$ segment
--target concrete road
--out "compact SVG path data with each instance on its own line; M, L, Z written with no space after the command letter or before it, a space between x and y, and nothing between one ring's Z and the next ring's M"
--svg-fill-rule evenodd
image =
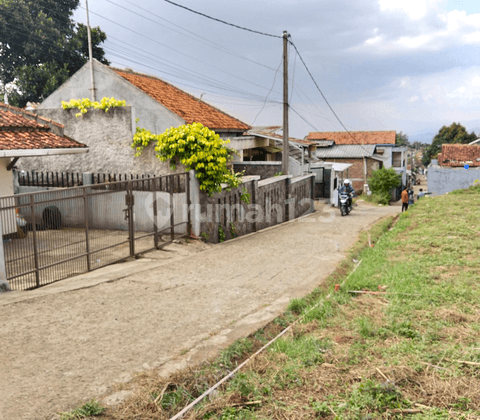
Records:
M329 206L318 204L316 212L302 219L217 245L207 247L204 243L174 244L169 250L152 252L148 258L111 266L29 292L8 292L0 295L0 420L51 419L55 413L73 408L82 401L109 396L115 383L129 381L134 373L145 369L158 368L167 373L212 357L235 340L249 334L269 322L282 312L291 298L306 295L334 270L361 231L379 219L399 212L399 207L372 207L361 202L350 215L343 218ZM112 402L119 395L115 394L103 401Z

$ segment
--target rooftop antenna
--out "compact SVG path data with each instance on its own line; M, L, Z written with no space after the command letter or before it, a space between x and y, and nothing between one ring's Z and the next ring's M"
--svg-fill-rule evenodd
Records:
M199 103L202 99L202 98L205 94L206 93L202 93L200 96L199 101L198 99L197 104L194 110L192 118L192 125L194 121L194 117L196 109L197 108Z
M91 31L89 21L89 19L88 0L85 0L86 7L87 23L88 44L89 52L90 71L91 79L91 87L90 89L91 93L92 101L96 101L96 95L95 91L96 91L94 78L93 63L92 41L91 36Z

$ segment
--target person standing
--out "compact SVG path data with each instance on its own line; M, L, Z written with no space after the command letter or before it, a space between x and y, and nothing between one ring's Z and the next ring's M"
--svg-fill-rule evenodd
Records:
M418 200L426 195L425 194L425 193L422 188L419 191L418 195L417 196L417 200Z
M402 212L408 210L409 200L409 196L407 187L402 191L401 195L402 205Z

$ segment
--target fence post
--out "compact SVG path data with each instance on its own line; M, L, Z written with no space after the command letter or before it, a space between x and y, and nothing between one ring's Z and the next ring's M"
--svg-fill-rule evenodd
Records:
M186 189L187 209L187 233L190 237L192 234L192 230L191 215L190 208L192 200L191 201L190 190L190 176L192 171L190 171L186 173L186 181L185 179Z
M201 214L200 195L199 182L195 175L195 171L190 169L189 174L189 179L190 201L190 205L193 205L193 216L192 231L195 236L200 237L201 231ZM190 215L191 210L189 206L188 211Z
M250 203L252 204L251 208L256 209L257 196L258 188L258 179L254 179L252 182L252 190L251 199ZM257 230L257 220L259 216L257 213L253 222L253 231L256 232ZM260 210L264 212L264 209Z
M3 240L0 240L0 293L5 290L10 290L9 282L7 280L6 269L5 256L4 251ZM2 217L0 217L0 232L3 237L3 232Z
M93 185L94 183L93 177L93 173L82 173L82 183L84 186L89 185Z
M126 196L128 213L129 233L130 256L133 257L135 256L135 248L134 213L134 197L133 192L132 181L131 180L127 182L126 191Z
M174 204L173 202L174 198L174 193L173 195L174 189L174 185L175 175L170 175L169 179L169 183L170 203L170 214L171 236L171 240L174 240L175 236L174 237L175 232L174 225L175 224L174 219Z
M157 198L157 189L155 184L154 182L153 189L153 205L154 225L154 245L155 249L158 249L158 219Z
M287 175L287 177L285 180L285 186L286 190L285 195L286 195L285 200L285 222L290 220L290 179Z
M83 187L84 209L84 219L86 240L87 266L87 271L91 271L90 255L89 236L89 208L88 204L87 187Z
M40 286L39 269L38 246L37 242L36 227L36 221L34 203L34 195L30 193L30 203L32 215L32 221L33 219L32 226L33 241L34 249L34 258L35 268L36 286L38 287Z
M311 176L311 200L314 201L315 197L315 176Z

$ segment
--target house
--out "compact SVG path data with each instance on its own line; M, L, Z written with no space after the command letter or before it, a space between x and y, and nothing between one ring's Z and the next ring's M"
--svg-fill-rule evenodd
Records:
M0 199L2 208L15 204L6 202L1 197L14 195L14 182L12 168L26 158L50 157L54 159L67 155L77 156L86 154L89 150L87 146L64 135L64 127L60 124L32 113L0 102ZM16 218L4 210L1 216L3 224L3 236L17 231Z
M392 168L402 177L402 184L406 185L407 180L406 173L406 148L395 146L396 131L357 131L355 132L310 132L306 139L315 142L316 146L313 156L325 162L344 163L349 163L352 165L349 169L349 177L352 181L353 186L357 191L361 191L374 170L384 167L387 169Z
M260 146L243 151L243 162L234 162L235 171L244 171L248 175L260 175L262 179L270 177L282 172L282 157L283 143L282 126L259 126L250 128L245 134L246 137L253 137L257 143L266 142ZM310 172L310 165L320 161L313 157L311 152L316 148L315 142L289 137L289 173L294 176L300 176L306 173Z
M111 68L93 60L93 71L96 89L96 98L110 97L126 101L127 107L110 109L107 114L100 110L90 110L80 118L75 118L76 110L64 110L61 106L62 101L90 97L91 76L88 63L41 103L35 110L37 114L60 122L65 125L66 134L90 147L90 153L82 159L65 158L56 160L48 159L37 160L29 163L30 167L25 169L89 172L129 173L148 173L160 175L170 173L169 163L156 160L153 145L149 146L140 157L135 158L135 152L130 146L136 126L148 129L153 133L162 133L167 129L196 121L217 132L222 138L231 140L229 147L236 149L241 157L244 150L268 144L265 140L259 141L252 137L243 135L250 126L207 103L156 77L136 72L132 70Z
M428 191L434 195L441 195L459 189L467 188L480 180L480 146L476 144L443 144L441 152L438 154L437 159L432 161L428 168Z

